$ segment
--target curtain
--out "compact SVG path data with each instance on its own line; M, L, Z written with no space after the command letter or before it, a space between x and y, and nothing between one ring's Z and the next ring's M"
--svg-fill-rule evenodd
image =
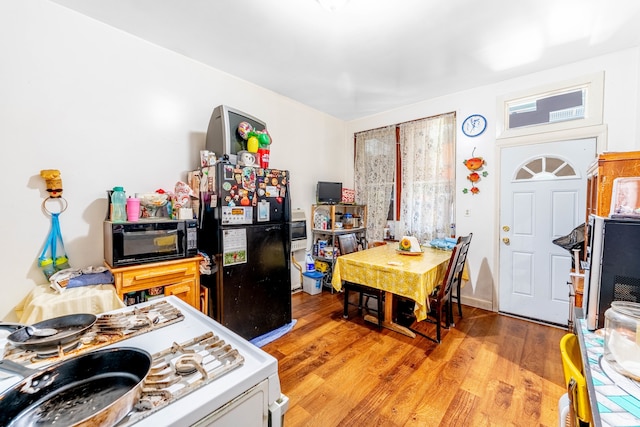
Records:
M436 238L448 237L453 219L455 196L455 112L398 125L400 129L401 177L401 212L396 232L398 238L404 235L414 236L421 242L428 242Z
M383 240L383 230L387 224L387 220L394 182L396 155L395 156L396 136L395 126L388 127L362 132L356 134L355 161L354 175L356 202L367 206L366 231L368 240Z

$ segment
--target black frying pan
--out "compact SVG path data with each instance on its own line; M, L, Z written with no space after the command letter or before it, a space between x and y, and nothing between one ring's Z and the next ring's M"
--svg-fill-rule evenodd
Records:
M27 350L40 350L49 349L74 341L95 323L97 319L95 314L77 314L67 315L49 319L33 324L36 329L53 328L59 331L55 334L47 337L38 337L30 335L27 331L26 327L16 330L7 337L8 342L16 347Z
M139 398L143 382L151 366L151 356L144 350L123 347L119 348L103 349L86 353L36 371L6 360L0 360L0 368L28 376L0 395L0 425L10 427L35 426L111 426L117 424L133 407Z

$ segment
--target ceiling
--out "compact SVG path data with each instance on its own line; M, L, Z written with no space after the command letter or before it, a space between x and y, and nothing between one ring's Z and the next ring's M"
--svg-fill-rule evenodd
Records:
M332 12L323 9L315 0L53 0L57 3L156 44L344 120L350 120L390 110L424 100L640 45L640 0L349 0L342 9Z

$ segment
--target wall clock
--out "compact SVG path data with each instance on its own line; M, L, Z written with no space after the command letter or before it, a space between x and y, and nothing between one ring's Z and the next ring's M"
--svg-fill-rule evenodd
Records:
M484 132L486 128L487 123L485 118L481 115L477 114L473 114L465 119L462 125L462 130L465 135L470 137L474 137L478 136Z

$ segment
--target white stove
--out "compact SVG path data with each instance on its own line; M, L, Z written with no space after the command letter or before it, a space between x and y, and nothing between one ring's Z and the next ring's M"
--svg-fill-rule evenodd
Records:
M276 359L174 296L136 305L140 309L148 309L151 304L169 303L183 315L182 320L165 324L146 332L139 332L103 347L132 347L147 350L153 357L152 368L146 378L143 395L134 409L117 426L183 426L187 425L244 426L280 426L288 406L288 398L281 393ZM21 379L0 371L0 390L6 390ZM24 359L24 365L36 369L53 362L34 359ZM0 339L0 354L9 359L15 358L5 340ZM118 315L131 312L132 308L128 307L108 313Z

